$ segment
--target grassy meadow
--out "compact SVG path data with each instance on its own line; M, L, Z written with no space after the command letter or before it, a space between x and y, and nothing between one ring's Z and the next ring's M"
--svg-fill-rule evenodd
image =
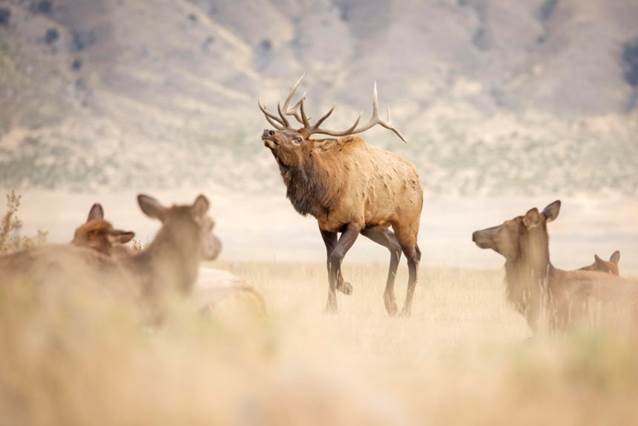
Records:
M505 303L501 271L423 268L411 318L387 318L381 301L387 266L379 264L345 264L344 275L354 286L353 296L339 295L339 314L323 314L327 288L324 264L243 262L219 264L243 278L264 295L269 309L265 318L243 310L223 309L211 317L197 314L189 302L173 301L161 327L149 327L136 305L91 290L80 281L50 292L32 288L27 283L19 289L0 287L0 416L3 424L20 425L186 424L193 425L297 425L546 424L565 425L630 423L638 421L638 372L637 341L624 332L577 331L556 337L543 333L534 337L521 317ZM402 301L407 279L403 264L398 277L397 298Z

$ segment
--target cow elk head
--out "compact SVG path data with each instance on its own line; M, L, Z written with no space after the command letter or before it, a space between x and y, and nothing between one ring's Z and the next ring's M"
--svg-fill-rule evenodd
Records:
M74 237L71 244L81 247L85 247L91 249L108 256L112 255L113 249L118 246L125 244L132 240L135 236L134 232L115 229L109 222L104 219L104 210L100 203L94 203L90 210L86 222L75 230Z

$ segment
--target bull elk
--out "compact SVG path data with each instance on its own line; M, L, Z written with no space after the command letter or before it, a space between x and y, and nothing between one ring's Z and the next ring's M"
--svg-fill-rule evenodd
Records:
M620 252L617 250L611 254L609 261L604 260L597 255L594 255L594 262L590 265L580 268L580 270L591 271L598 271L612 274L618 276L619 274L619 268Z
M590 301L598 302L615 307L628 307L634 312L638 302L638 286L633 282L614 275L597 271L565 271L554 267L550 260L547 225L558 217L561 206L561 201L555 201L547 206L542 212L535 208L530 209L525 214L506 221L500 225L474 232L471 238L479 248L494 250L505 258L505 277L507 298L526 319L532 329L537 329L541 312L546 312L552 328L562 328L574 320L571 316L584 314Z
M129 255L133 253L124 245L133 239L135 235L133 231L125 231L113 228L110 222L105 221L104 210L101 204L95 203L91 208L85 223L80 226L75 230L73 239L71 243L76 246L89 248L105 255L119 257Z
M391 131L405 143L404 137L388 121L380 119L376 83L373 92L372 117L363 125L359 117L344 131L331 130L321 126L334 111L334 107L313 123L306 114L303 96L291 106L303 76L293 86L285 101L277 106L277 114L271 113L259 101L258 106L268 122L275 130L265 129L261 138L276 160L287 191L287 195L296 211L303 215L310 214L316 218L326 248L329 283L327 312L337 311L336 289L350 295L353 287L343 279L341 268L342 260L360 234L385 247L390 251L390 262L384 295L385 308L390 315L396 315L397 306L394 294L394 281L402 250L406 254L409 270L409 281L402 316L409 316L417 280L418 265L421 255L417 242L423 198L419 176L411 163L392 153L369 145L357 135L378 125ZM335 137L330 139L314 139L312 135L325 135ZM301 127L293 128L292 119L296 120Z

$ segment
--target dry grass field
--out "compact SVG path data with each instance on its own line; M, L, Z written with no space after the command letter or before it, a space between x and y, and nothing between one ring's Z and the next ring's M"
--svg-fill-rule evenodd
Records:
M339 296L339 314L325 315L326 275L323 264L281 263L230 263L223 265L248 281L264 295L269 307L266 319L244 313L211 318L195 314L191 304L175 301L160 328L146 325L138 309L127 302L91 292L80 280L63 289L0 288L0 417L5 425L94 425L115 424L342 425L503 424L534 425L631 424L638 421L638 343L622 331L576 331L555 337L544 333L533 337L522 318L505 303L501 271L423 268L411 319L387 318L382 301L386 265L345 264L344 275L354 286L353 296ZM402 298L407 277L401 269L397 297Z

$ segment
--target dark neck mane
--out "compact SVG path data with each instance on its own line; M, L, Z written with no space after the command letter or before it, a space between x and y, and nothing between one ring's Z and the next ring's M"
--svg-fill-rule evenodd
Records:
M322 154L311 150L302 167L287 167L280 165L280 171L285 184L287 188L287 195L296 211L303 215L311 214L316 217L327 215L333 206L334 182L334 177L329 175L329 170L324 166L323 161L318 157Z

